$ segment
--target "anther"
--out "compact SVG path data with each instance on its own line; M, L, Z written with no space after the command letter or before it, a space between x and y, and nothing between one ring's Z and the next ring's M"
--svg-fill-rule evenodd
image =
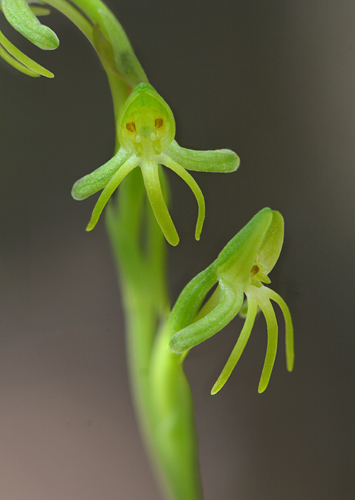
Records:
M130 131L130 132L134 132L136 131L136 127L135 122L128 122L130 123L126 123L126 129Z
M164 120L161 118L157 118L155 121L155 127L158 129L162 127L164 123Z
M251 270L251 275L254 276L258 273L260 269L259 268L257 265L254 265Z

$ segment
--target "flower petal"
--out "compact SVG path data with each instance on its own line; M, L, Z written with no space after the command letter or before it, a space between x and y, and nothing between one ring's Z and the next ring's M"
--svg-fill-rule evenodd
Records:
M273 215L273 211L269 208L264 208L255 215L237 234L224 248L220 253L216 261L219 275L235 286L237 282L239 287L244 288L249 280L251 268L254 264L259 249L265 237L265 235L272 221Z
M228 149L201 151L187 149L182 147L174 140L165 150L164 152L168 154L171 158L185 169L194 171L211 172L226 173L235 171L240 166L240 159L234 152Z
M57 36L49 27L42 25L30 8L26 0L2 0L1 2L3 11L6 18L10 25L36 46L44 50L51 50L56 49L59 45L59 40Z
M167 155L163 153L160 157L164 165L172 170L184 180L188 185L193 192L195 196L198 206L198 217L196 225L195 236L196 240L199 240L202 229L205 216L205 205L203 193L197 183L194 179L186 170Z
M267 349L263 368L258 388L258 392L261 393L265 391L268 385L271 375L276 357L278 340L278 326L275 313L270 301L264 293L266 287L262 287L261 291L254 294L258 304L263 314L264 314L267 326L267 333L268 337L267 344Z
M130 158L131 154L127 152L121 147L115 155L106 163L89 174L76 181L72 189L72 197L76 200L83 200L94 194L104 188L119 168Z
M199 320L176 333L172 338L169 345L172 350L177 353L181 353L199 344L213 336L225 327L238 313L242 305L244 295L242 291L229 288L220 283L220 300L217 306L205 316Z
M144 161L141 165L142 172L147 195L155 217L166 239L171 245L176 246L179 242L179 237L170 215L165 201L160 182L158 164L150 162Z
M14 46L3 34L0 30L0 45L16 60L31 71L39 75L40 76L44 76L48 78L53 78L54 74L49 71L31 59Z
M51 12L50 9L37 5L29 5L30 8L33 14L37 17L41 16L45 16L50 15Z
M221 292L218 284L217 286L210 297L209 298L203 305L199 311L194 321L194 322L199 320L201 319L214 309L218 304L220 300L220 296Z
M263 272L267 275L274 267L280 255L284 238L284 219L280 212L274 210L271 215L273 215L271 223L268 228L263 241L258 251L257 260L258 264L261 264Z
M136 157L131 157L122 165L108 183L102 192L93 210L92 215L86 230L90 231L94 228L97 223L100 216L105 206L112 195L122 181L133 169L137 167L138 161Z
M284 300L276 292L272 290L267 288L267 296L272 300L278 304L283 314L285 322L285 338L286 358L287 370L292 373L294 366L294 356L295 358L294 349L294 342L293 325L291 315L288 307Z
M32 71L22 64L16 59L14 58L0 45L0 57L6 61L9 64L19 71L27 75L27 76L36 77L41 76L37 73Z
M246 319L241 332L233 350L229 357L227 362L213 387L211 391L211 395L214 395L221 390L229 378L231 374L239 360L245 348L250 336L254 324L257 311L258 308L256 300L250 295L248 298L248 310L247 314Z
M132 91L122 107L118 120L118 137L120 144L128 150L136 150L136 144L129 133L127 133L127 124L138 120L146 126L148 119L148 123L157 118L162 120L161 124L156 131L162 148L166 147L173 141L175 134L175 120L172 112L169 106L166 102L149 83L139 83Z
M170 314L167 326L167 330L173 334L198 320L201 313L205 306L204 305L199 313L200 307L208 293L216 283L218 279L214 263L213 263L193 278L185 287L179 296Z

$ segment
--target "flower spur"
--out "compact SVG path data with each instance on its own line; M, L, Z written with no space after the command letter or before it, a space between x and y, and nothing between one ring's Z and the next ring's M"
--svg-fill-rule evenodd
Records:
M160 226L165 237L170 244L177 245L179 238L165 201L159 177L159 165L162 164L180 176L188 185L195 196L198 206L198 215L195 234L197 241L200 237L205 215L205 206L203 194L195 180L187 171L224 172L231 172L237 169L239 165L239 158L234 152L226 149L213 151L194 151L180 147L174 139L175 135L175 121L171 109L150 84L142 83L134 88L124 105L118 119L117 130L120 147L115 156L102 166L79 180L74 185L72 191L73 198L77 200L83 200L99 191L103 190L93 210L90 222L87 227L88 232L94 228L105 206L113 193L126 176L134 169L139 166L142 172L145 187L149 201L156 219Z
M278 340L278 326L271 300L279 305L284 316L286 328L286 360L288 372L293 370L294 362L293 327L290 312L284 300L275 292L264 285L271 282L268 275L276 263L282 248L284 232L283 216L279 212L266 208L255 215L251 220L225 247L214 262L204 271L199 274L185 287L171 313L169 330L174 333L170 342L170 348L177 353L183 353L211 337L227 325L242 309L244 299L246 295L247 307L246 320L235 346L225 366L213 387L211 393L215 394L224 386L241 356L250 336L258 309L262 312L266 320L268 338L266 355L258 389L260 393L267 388L275 360ZM218 281L218 286L206 304L201 308L203 301L208 293Z

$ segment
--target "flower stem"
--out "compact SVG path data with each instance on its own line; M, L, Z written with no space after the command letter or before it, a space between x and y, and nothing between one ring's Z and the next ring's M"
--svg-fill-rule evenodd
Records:
M191 391L182 367L183 356L174 354L169 348L170 334L165 327L169 313L166 260L166 243L147 200L141 169L135 168L121 183L116 203L109 202L106 211L106 224L121 284L126 323L127 348L131 385L138 420L148 453L166 496L172 500L202 500L197 453L197 444L193 414ZM71 5L65 0L46 0L46 2L68 17L83 33L95 49L106 72L113 100L115 123L129 92L139 83L148 81L123 29L111 11L99 0L73 0ZM167 182L162 172L157 173L161 181L163 198L167 198ZM119 146L116 135L116 152Z
M127 346L131 385L140 426L147 450L166 497L173 500L202 500L197 453L197 447L191 391L182 367L184 356L174 354L169 348L171 333L168 328L167 315L166 254L165 241L143 193L143 182L141 173L137 168L122 183L116 206L109 205L106 218L107 227L120 277L126 320ZM140 233L144 219L146 219L146 249L140 245Z

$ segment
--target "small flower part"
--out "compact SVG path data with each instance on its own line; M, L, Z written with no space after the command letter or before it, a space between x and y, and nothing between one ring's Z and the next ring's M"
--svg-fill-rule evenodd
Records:
M91 219L87 227L88 232L94 228L107 202L124 178L135 168L140 166L148 198L155 216L168 242L173 245L177 245L179 241L178 235L169 213L163 193L159 177L159 164L164 165L173 171L183 179L194 193L198 206L198 216L195 234L196 239L200 239L205 213L204 197L197 183L187 170L211 172L233 172L239 165L239 159L235 153L229 150L205 151L195 151L181 148L174 139L175 135L175 121L171 109L150 84L141 83L132 91L123 108L119 117L117 126L120 148L114 157L101 167L76 182L72 188L72 197L77 200L82 200L102 189L103 190L94 208Z
M41 24L37 17L41 15L47 15L49 11L39 6L30 6L26 0L0 0L0 8L3 12L5 17L12 27L20 33L31 42L43 50L55 50L59 45L59 41L57 35L48 27ZM35 62L24 54L18 49L0 32L0 56L11 65L23 73L33 77L44 76L49 78L53 78L53 74Z
M36 46L43 50L53 50L59 47L59 40L56 34L48 27L40 23L40 22L34 13L26 0L1 0L1 7L5 17L11 26ZM43 11L38 11L43 15ZM45 9L44 14L48 13Z
M278 294L263 285L271 283L268 275L277 262L283 243L284 225L282 216L279 212L266 208L255 215L251 220L226 246L212 264L189 283L180 296L172 312L172 331L176 331L170 342L171 349L177 353L182 353L206 340L218 332L225 326L243 309L245 314L244 296L246 297L247 307L245 323L235 346L223 370L210 392L215 395L224 385L230 376L242 353L250 336L258 309L262 312L266 319L268 338L266 355L258 390L261 393L267 388L276 356L278 337L278 325L271 301L276 302L280 307L284 316L286 327L286 359L288 372L293 370L294 362L293 327L290 313L286 304ZM201 309L202 303L207 294L217 282L217 289ZM185 322L188 326L182 327Z

